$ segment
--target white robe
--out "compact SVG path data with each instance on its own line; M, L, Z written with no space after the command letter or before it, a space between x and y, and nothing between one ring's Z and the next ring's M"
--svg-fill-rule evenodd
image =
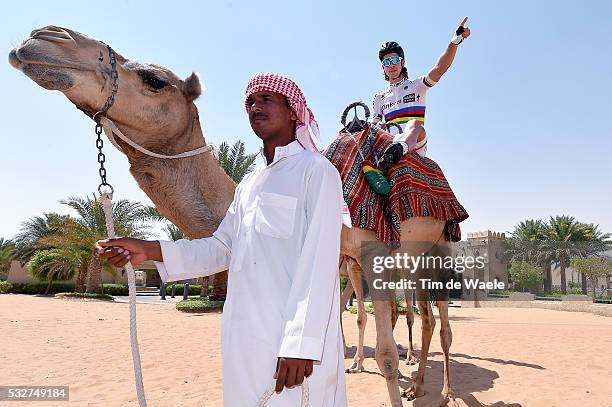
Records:
M258 400L275 381L273 377L278 357L314 359L314 369L310 379L310 407L341 407L347 405L344 372L344 353L340 327L338 266L343 205L342 184L336 168L322 155L305 150L295 141L287 145L276 148L273 162L269 165L261 164L240 183L225 217L212 237L194 240L161 241L163 263L156 262L162 281L175 281L205 276L229 269L227 296L222 317L222 347L224 394L224 407L254 407ZM296 387L272 396L267 406L300 407L302 387Z

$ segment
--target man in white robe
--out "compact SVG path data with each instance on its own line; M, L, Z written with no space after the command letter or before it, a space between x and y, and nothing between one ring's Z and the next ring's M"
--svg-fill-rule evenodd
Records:
M262 155L266 161L245 177L238 187L225 217L212 237L194 240L164 241L144 241L127 238L98 241L98 251L114 265L122 266L130 259L134 265L148 259L154 260L163 282L203 277L229 269L227 294L222 317L222 348L224 391L224 405L228 407L254 407L269 387L275 384L277 393L268 402L268 406L297 407L301 405L303 379L309 377L310 407L342 407L347 405L344 372L344 353L340 327L338 266L343 200L341 180L335 167L318 152L308 132L308 127L318 134L316 122L299 88L290 80L279 75L266 73L254 75L247 88L246 106L252 128L263 141Z

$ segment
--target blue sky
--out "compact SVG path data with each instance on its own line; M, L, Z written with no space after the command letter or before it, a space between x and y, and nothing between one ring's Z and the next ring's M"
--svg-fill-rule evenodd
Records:
M68 27L104 41L127 58L165 65L182 77L198 71L207 90L197 101L207 142L245 140L248 151L257 151L261 144L251 130L244 111L244 86L254 71L275 71L292 77L302 88L319 122L322 135L319 146L328 146L339 128L339 117L346 104L358 99L370 104L374 93L385 86L377 56L378 47L383 41L396 40L404 46L410 76L423 75L434 65L462 17L466 15L473 35L461 45L453 67L427 95L428 155L442 167L457 196L471 215L462 225L463 233L487 229L506 232L521 220L569 214L584 222L598 223L605 232L612 232L612 171L611 90L612 40L611 3L604 1L524 1L500 2L467 0L459 2L358 1L256 2L106 1L95 5L85 2L10 2L3 6L5 18L0 28L0 41L6 51L22 42L32 29L51 24ZM49 211L68 212L58 201L67 197L91 195L98 185L93 123L73 106L61 93L43 90L5 62L0 65L0 75L4 96L0 101L1 172L0 237L9 238L17 232L22 221ZM127 160L107 143L108 181L115 186L116 197L149 202L128 173Z

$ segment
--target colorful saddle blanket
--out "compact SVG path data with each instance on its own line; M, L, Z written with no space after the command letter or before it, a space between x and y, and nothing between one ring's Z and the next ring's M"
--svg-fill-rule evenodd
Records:
M398 242L400 238L400 222L412 217L429 216L446 221L445 238L451 241L458 241L462 238L459 223L468 218L468 213L457 200L440 167L431 159L420 156L414 152L404 155L401 160L389 169L386 174L391 184L391 192L385 196L375 193L369 186L362 171L363 158L373 161L373 152L380 154L393 142L393 135L380 130L372 137L368 128L353 135L341 132L336 139L323 153L339 171L342 180L344 196L349 209L353 226L374 231L378 239L384 242Z

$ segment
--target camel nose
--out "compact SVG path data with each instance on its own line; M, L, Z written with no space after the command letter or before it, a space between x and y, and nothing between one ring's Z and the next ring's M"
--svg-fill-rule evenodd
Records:
M52 42L62 43L66 45L71 44L76 44L75 40L74 40L66 30L60 27L54 26L48 26L43 28L32 31L30 35L31 38L34 39L44 40Z

